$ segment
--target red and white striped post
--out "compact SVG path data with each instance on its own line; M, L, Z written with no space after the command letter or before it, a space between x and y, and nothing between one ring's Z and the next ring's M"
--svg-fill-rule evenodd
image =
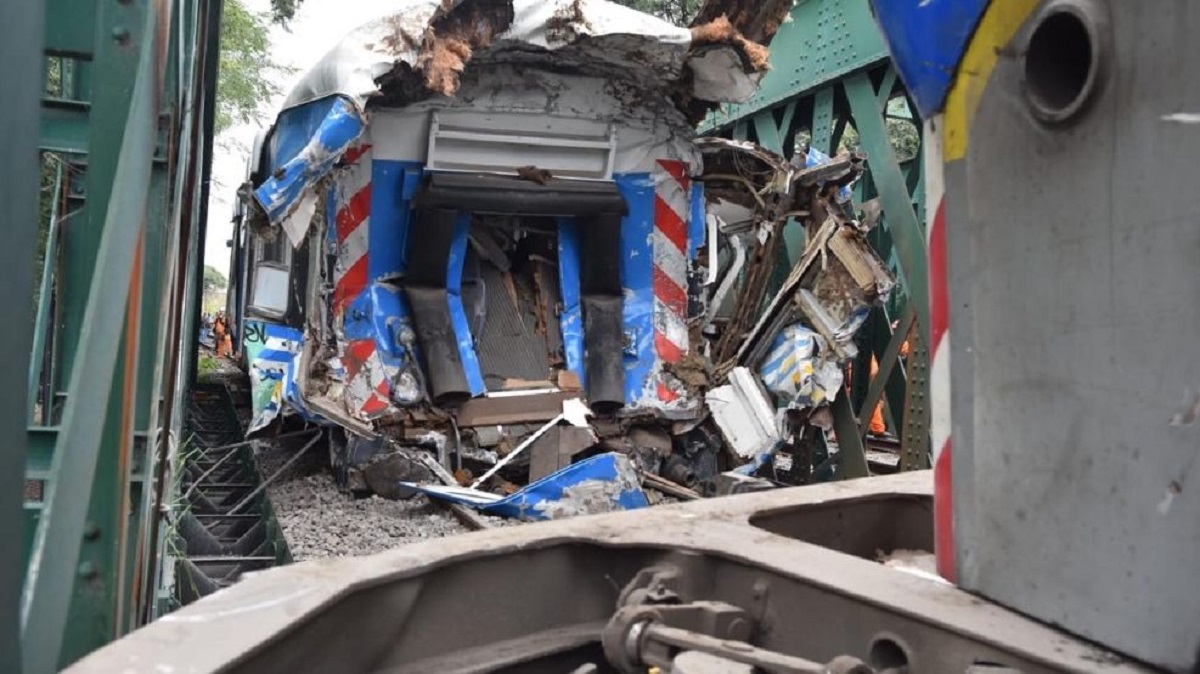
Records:
M686 319L688 303L688 225L690 181L686 162L672 160L659 160L655 177L655 202L654 227L652 236L654 301L655 349L659 364L656 386L657 397L661 402L669 403L679 399L681 387L660 367L666 363L678 363L688 351L689 339Z
M933 453L935 553L938 573L951 582L956 582L953 517L952 453L951 428L949 298L947 263L944 164L941 132L943 117L939 114L925 122L926 211L933 214L926 229L930 299L930 323L929 327L931 434Z
M373 169L371 145L362 144L349 149L341 160L344 167L337 175L334 191L335 205L336 261L333 271L334 288L333 309L335 320L343 315L346 308L368 287L369 240ZM351 415L364 420L383 413L389 408L389 384L373 338L349 341L342 356L347 378L344 398Z
M338 173L335 185L337 258L333 272L334 288L333 310L336 316L367 287L368 281L368 253L372 183L372 159L371 146L363 144L351 148L343 155L342 162L345 167Z

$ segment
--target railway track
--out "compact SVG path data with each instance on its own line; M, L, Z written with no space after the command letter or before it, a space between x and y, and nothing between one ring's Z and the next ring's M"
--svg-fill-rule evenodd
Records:
M882 436L874 436L868 435L865 441L864 448L870 472L875 475L885 475L900 472L900 463L902 451L902 446L899 438Z
M291 562L291 557L262 487L253 451L254 442L245 441L232 397L223 383L198 383L190 397L188 425L190 440L181 457L179 489L173 524L173 551L175 555L175 598L183 606L235 582L245 573Z
M189 406L190 445L181 454L178 506L173 524L176 600L181 606L236 582L244 573L307 559L372 554L415 541L493 527L504 523L461 506L448 508L420 497L407 501L391 501L377 497L361 498L339 491L326 466L327 444L318 428L297 428L276 437L245 441L243 412L235 402L247 396L245 374L231 368L226 374L196 385ZM869 467L875 475L898 472L900 441L885 437L867 437Z

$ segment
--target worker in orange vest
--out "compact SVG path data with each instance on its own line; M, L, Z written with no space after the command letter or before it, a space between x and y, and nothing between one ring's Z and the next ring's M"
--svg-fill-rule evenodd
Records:
M868 433L872 435L882 435L887 431L882 412L882 398L876 405L873 411L868 427ZM877 376L879 368L877 359L872 355L870 370L870 376L872 380Z
M882 411L883 400L881 399L874 408L868 427L868 433L874 435L883 435L887 430ZM901 358L907 358L910 351L910 344L907 337L901 346L899 353ZM872 380L878 373L879 367L876 358L872 355L870 374ZM892 326L893 331L897 330L899 326L899 321L893 321Z
M213 329L215 337L217 356L227 356L231 354L232 350L232 342L227 323L227 319L223 312L219 312L215 320Z

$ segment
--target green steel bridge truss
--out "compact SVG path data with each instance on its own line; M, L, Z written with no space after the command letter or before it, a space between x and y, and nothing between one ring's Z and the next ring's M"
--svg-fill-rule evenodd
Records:
M20 645L0 644L1 659L20 656L21 664L0 662L0 669L30 673L52 672L137 627L155 614L163 532L156 508L164 492L163 469L181 434L182 396L192 375L194 336L212 137L221 0L47 0L27 3L25 24L5 22L0 31L27 46L18 77L41 84L29 90L30 100L40 101L40 125L25 130L40 146L46 222L44 266L34 283L38 299L32 344L26 343L20 382L21 402L3 410L24 424L24 521L4 531L23 531L24 580L20 606ZM37 155L20 156L24 174L38 168ZM34 256L32 245L22 251L27 267ZM28 217L20 227L34 228ZM12 303L30 302L27 294Z
M702 123L701 132L755 142L790 158L798 146L807 144L830 155L848 147L866 153L868 172L855 188L857 203L875 202L881 209L880 225L872 232L872 243L899 278L898 290L888 305L874 311L859 339L861 362L855 367L850 396L839 396L834 403L835 428L841 451L837 476L865 477L864 439L872 411L882 398L892 428L901 431L901 470L925 468L929 465L928 351L929 299L925 236L922 125L893 66L867 0L800 0L771 43L771 68L756 95L744 104L724 106ZM785 230L789 266L798 260L805 244L803 228L793 222ZM870 356L877 358L879 375L870 378ZM899 356L907 336L910 354L903 361Z

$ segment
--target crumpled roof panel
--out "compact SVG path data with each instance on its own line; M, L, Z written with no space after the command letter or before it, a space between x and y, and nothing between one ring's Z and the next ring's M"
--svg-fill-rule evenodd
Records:
M676 26L651 15L605 0L399 0L393 13L366 24L351 33L304 76L285 101L285 110L331 95L344 95L363 107L369 98L379 93L378 80L397 69L406 69L421 74L426 90L451 96L457 88L458 77L472 59L487 52L524 47L553 51L590 42L618 47L607 55L632 69L649 67L666 80L684 80L690 51L695 47L729 47L740 58L725 61L738 64L756 81L767 68L765 47L738 32L742 24L769 38L775 32L764 30L749 8L740 6L751 0L710 0L701 13L714 15L712 21L700 22L691 29ZM721 92L710 86L699 92L719 97ZM783 4L790 8L792 0L771 0L770 7ZM611 61L602 49L591 49L599 59ZM721 8L728 5L732 10L727 21ZM621 56L620 45L636 46ZM743 96L745 86L731 90Z
M710 0L701 13L717 18L685 28L607 0L395 0L393 12L357 28L307 72L287 98L282 114L335 98L341 100L333 118L289 130L299 141L272 157L271 176L253 189L269 223L282 225L297 244L316 205L316 196L306 190L321 179L366 128L369 101L384 107L403 108L435 96L454 97L469 63L587 72L631 87L684 113L679 124L694 123L717 102L748 100L769 67L767 47L744 36L738 26L747 26L757 34L773 34L773 14L762 20L752 10L750 0ZM766 7L772 12L791 5L791 0L770 0ZM271 133L276 145L278 126Z

